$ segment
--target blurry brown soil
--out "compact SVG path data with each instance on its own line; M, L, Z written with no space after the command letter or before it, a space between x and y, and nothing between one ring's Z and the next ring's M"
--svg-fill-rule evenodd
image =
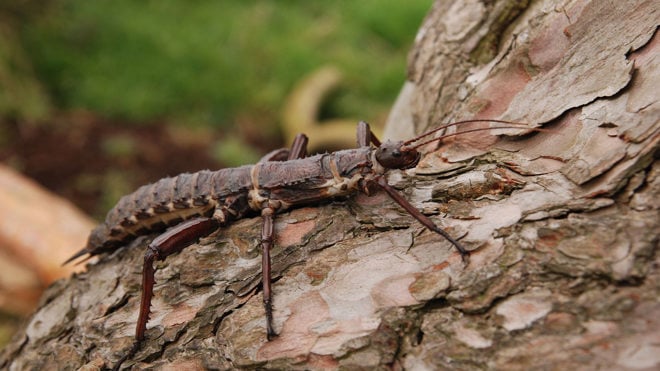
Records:
M102 219L107 211L121 195L131 192L141 185L150 183L164 177L206 169L221 169L222 165L212 158L209 148L213 140L221 137L221 133L213 133L212 129L190 130L157 124L141 125L132 125L105 120L88 113L78 113L59 116L46 124L29 125L12 122L0 122L0 161L16 169L61 196L70 200L85 212L97 219Z

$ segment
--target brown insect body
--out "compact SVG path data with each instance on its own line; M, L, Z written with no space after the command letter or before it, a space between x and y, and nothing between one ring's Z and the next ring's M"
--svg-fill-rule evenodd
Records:
M213 217L223 225L263 210L262 203L269 200L282 202L278 212L297 206L311 204L358 191L359 182L372 173L373 148L363 147L286 161L266 161L251 165L214 171L207 170L165 178L141 187L134 192L121 198L115 207L109 211L104 222L93 230L86 246L67 261L68 262L86 254L91 256L113 251L139 236L162 231L183 221L200 216Z
M430 230L442 236L456 248L466 263L469 256L468 250L407 201L401 194L388 184L384 174L391 169L405 169L415 167L421 157L416 148L440 139L468 132L486 130L491 128L478 128L441 136L421 143L411 144L441 129L463 123L485 121L510 124L502 128L521 128L519 124L505 121L476 119L449 124L404 142L380 142L373 134L365 121L358 124L358 148L305 157L307 138L301 134L297 137L291 149L274 150L257 164L215 171L203 171L162 179L152 184L141 187L133 193L123 197L107 215L105 222L93 230L86 246L66 262L87 254L91 256L112 251L140 235L167 230L150 242L144 257L142 295L134 345L115 366L115 370L127 359L136 353L145 337L155 279L154 262L178 252L219 227L252 214L260 213L263 220L261 239L262 245L262 276L263 298L266 317L266 333L269 340L277 336L273 327L270 261L270 250L273 244L273 215L293 207L312 204L335 197L360 192L367 194L380 190L384 191L413 217Z
M121 198L115 207L109 211L104 222L95 228L90 234L87 245L66 262L86 254L95 255L112 251L141 235L162 231L185 220L199 216L211 216L216 208L227 201L237 199L236 195L245 194L250 186L249 175L250 165L242 167L218 170L213 172L208 170L165 178L151 184L140 187L134 192Z

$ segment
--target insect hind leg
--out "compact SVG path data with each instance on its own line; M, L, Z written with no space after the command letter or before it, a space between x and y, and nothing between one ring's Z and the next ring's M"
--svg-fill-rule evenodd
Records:
M206 236L219 227L219 222L213 218L203 217L200 217L188 220L176 226L169 229L154 239L149 245L144 257L142 288L142 293L139 316L136 326L135 343L128 353L123 356L118 362L113 369L117 370L123 362L134 355L139 350L141 343L145 337L146 328L149 318L151 303L155 281L155 273L154 262L158 260L164 260L168 256L181 251L195 242L200 238Z

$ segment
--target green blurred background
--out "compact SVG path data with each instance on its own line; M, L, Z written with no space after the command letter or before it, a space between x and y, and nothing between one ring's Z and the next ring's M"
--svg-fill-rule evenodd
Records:
M101 218L120 196L161 177L187 171L252 163L270 149L285 146L281 126L282 108L296 84L322 66L333 66L343 73L340 86L323 102L319 120L332 117L362 119L381 125L405 78L406 56L421 22L432 4L431 0L292 1L122 0L25 0L0 3L0 159L74 202L96 218Z

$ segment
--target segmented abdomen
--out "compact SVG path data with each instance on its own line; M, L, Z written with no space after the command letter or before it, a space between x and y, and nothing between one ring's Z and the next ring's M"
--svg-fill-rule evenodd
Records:
M115 207L109 211L104 222L91 232L87 246L72 257L68 261L88 253L94 255L113 250L138 236L163 230L168 227L197 216L211 216L219 208L216 219L220 224L243 217L250 209L259 210L265 200L282 200L280 211L292 206L309 204L355 191L362 173L369 169L371 150L367 147L355 149L314 156L298 160L269 162L215 171L203 171L162 179L154 183L140 187L135 192L121 198Z
M122 245L140 235L163 230L184 220L199 216L211 216L216 208L229 202L233 208L241 197L247 197L247 192L251 186L250 173L251 165L215 171L202 171L190 174L186 173L173 177L165 178L151 184L140 187L134 192L121 198L115 207L109 211L104 222L92 231L87 245L80 253L89 253L93 255L111 250Z

